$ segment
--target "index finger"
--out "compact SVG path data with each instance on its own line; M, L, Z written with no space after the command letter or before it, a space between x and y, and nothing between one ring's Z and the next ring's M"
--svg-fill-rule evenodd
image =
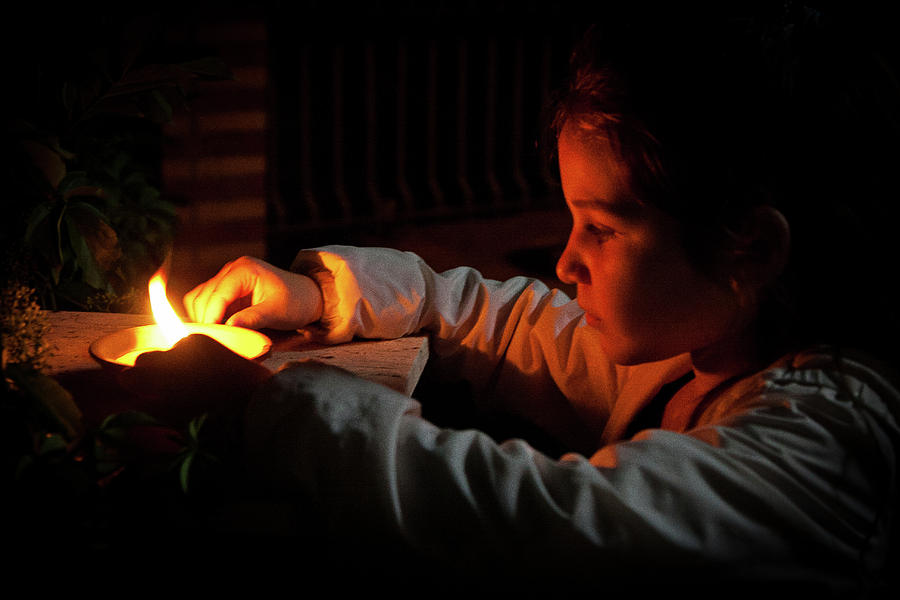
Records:
M185 295L184 302L189 315L195 322L206 323L217 323L221 321L228 306L236 300L253 292L256 277L245 268L229 263L213 278Z

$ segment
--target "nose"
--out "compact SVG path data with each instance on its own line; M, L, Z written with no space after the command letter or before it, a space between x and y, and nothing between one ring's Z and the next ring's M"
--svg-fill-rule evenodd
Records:
M557 277L564 283L569 285L584 284L590 283L589 272L579 256L573 235L570 235L564 250L557 263L556 268Z

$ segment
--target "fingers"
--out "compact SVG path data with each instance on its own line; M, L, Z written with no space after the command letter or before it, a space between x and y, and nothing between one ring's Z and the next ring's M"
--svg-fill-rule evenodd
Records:
M232 263L230 262L225 264L215 276L207 281L195 287L184 296L183 303L189 319L194 322L203 322L202 319L205 312L206 302L208 297L221 278L225 277L231 268Z
M249 328L250 329L260 329L269 327L269 323L264 313L260 311L257 307L250 307L233 314L226 322L227 325Z
M246 269L232 269L227 276L220 279L215 286L211 286L208 294L201 299L204 303L201 323L217 323L221 321L229 305L236 300L252 293L255 287L256 277Z
M304 322L292 320L285 306L275 301L263 301L234 313L228 319L225 324L253 329L259 329L268 328L286 330L299 328Z
M257 259L243 257L224 266L216 276L187 293L184 298L184 305L188 315L193 321L201 323L219 323L229 309L244 308L231 316L227 324L256 329L265 328L288 330L302 327L321 318L324 302L321 291L317 283L308 276L283 270ZM251 305L247 308L235 306L235 300L248 299Z
M227 264L210 280L196 287L184 296L184 305L190 319L195 322L202 323L217 323L221 321L228 307L235 301L253 292L257 280L252 260L242 258Z

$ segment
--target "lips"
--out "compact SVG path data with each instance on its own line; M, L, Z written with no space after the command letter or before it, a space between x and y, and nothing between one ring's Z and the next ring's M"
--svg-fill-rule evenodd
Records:
M598 327L602 321L599 318L593 315L589 312L583 307L579 301L579 306L584 312L584 317L587 324L592 327Z

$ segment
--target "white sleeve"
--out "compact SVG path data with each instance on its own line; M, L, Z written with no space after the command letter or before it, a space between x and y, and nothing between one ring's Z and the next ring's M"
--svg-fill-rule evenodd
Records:
M697 436L650 430L639 440L608 446L607 467L599 467L576 455L556 462L516 439L498 443L479 431L441 429L419 417L415 400L330 367L307 364L275 374L251 405L246 432L251 463L284 492L313 498L326 521L339 528L377 526L377 534L400 539L417 551L464 568L509 564L543 576L608 580L624 573L634 576L651 564L651 573L693 573L692 566L725 575L794 580L829 585L847 583L865 575L863 568L883 531L886 506L896 499L891 463L871 445L872 419L861 419L846 397L819 409L808 403L775 402L700 429Z
M416 254L388 249L333 246L299 253L291 269L313 276L323 290L325 305L323 320L309 330L317 340L335 344L355 338L392 338L422 332L430 334L430 352L441 370L468 382L476 398L489 399L494 410L510 412L534 422L550 434L585 452L595 447L625 380L621 372L600 353L596 333L583 322L583 310L563 293L533 279L519 277L503 282L486 279L473 269L463 267L436 274Z

